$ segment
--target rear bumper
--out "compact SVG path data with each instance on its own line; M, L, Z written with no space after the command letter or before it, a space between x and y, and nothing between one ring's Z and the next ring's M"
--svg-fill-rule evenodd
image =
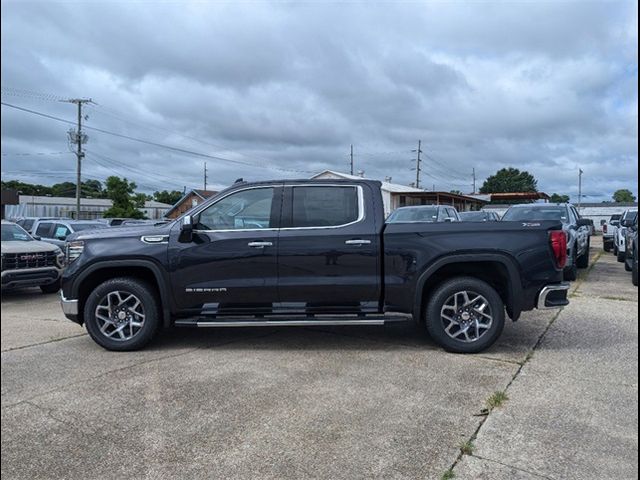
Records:
M69 299L65 298L63 293L61 290L60 294L61 300L61 305L64 315L69 319L79 324L78 317L78 299Z
M569 282L563 282L561 283L548 285L543 288L538 295L537 309L551 309L564 307L570 303L567 297L570 286Z
M61 274L61 270L54 267L45 267L43 268L34 268L24 269L6 270L1 273L1 283L2 289L9 289L13 288L37 286L52 284L60 280Z

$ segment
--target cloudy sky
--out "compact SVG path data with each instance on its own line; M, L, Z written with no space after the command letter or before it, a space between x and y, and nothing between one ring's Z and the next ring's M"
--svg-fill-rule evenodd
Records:
M637 194L638 166L638 2L529 1L525 2L277 2L51 1L2 1L2 102L74 122L75 106L60 99L84 97L96 102L85 109L87 126L159 145L90 130L83 170L87 178L102 179L114 173L136 181L142 190L203 188L203 163L207 161L210 188L223 186L242 176L245 180L303 177L324 169L349 171L349 145L354 144L355 170L363 170L366 177L408 184L416 179L412 161L419 138L424 145L423 184L430 189L471 191L473 167L480 181L505 165L533 172L542 191L568 193L577 201L578 168L583 168L585 201L604 201L618 188L629 188ZM65 134L71 125L2 105L2 178L49 184L74 179L75 156L70 153Z

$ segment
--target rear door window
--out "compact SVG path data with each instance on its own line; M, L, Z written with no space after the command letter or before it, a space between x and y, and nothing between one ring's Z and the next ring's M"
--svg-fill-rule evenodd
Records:
M69 228L65 225L61 224L55 224L53 235L53 239L54 238L61 240L65 240L68 235L72 233Z
M50 235L53 224L54 223L48 222L42 222L44 223L39 223L35 232L35 235L40 237L47 238L51 238L51 235Z
M291 226L295 228L336 227L346 225L358 221L361 216L361 208L357 186L297 186L292 188L292 202L293 208Z

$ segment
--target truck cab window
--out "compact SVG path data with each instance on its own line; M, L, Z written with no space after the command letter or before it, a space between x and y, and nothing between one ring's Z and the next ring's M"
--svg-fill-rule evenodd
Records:
M203 230L224 230L257 229L269 228L271 221L271 212L274 189L270 187L266 188L257 188L235 192L227 196L210 206L200 213L196 229Z
M356 187L348 186L318 186L308 187L293 187L293 195L292 199L293 205L292 227L332 227L344 225L354 222L359 219L359 208L358 191Z

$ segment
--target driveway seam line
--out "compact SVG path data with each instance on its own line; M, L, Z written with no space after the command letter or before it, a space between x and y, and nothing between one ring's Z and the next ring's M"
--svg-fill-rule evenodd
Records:
M83 333L51 340L32 344L21 346L15 347L11 347L7 349L1 351L0 353L10 352L18 350L23 350L29 348L45 345L79 337L87 335L84 331Z
M548 480L555 480L555 478L549 476L534 472L512 465L508 464L492 459L485 457L479 455L473 454L469 456L471 456L481 460L493 463L519 471L541 478Z

